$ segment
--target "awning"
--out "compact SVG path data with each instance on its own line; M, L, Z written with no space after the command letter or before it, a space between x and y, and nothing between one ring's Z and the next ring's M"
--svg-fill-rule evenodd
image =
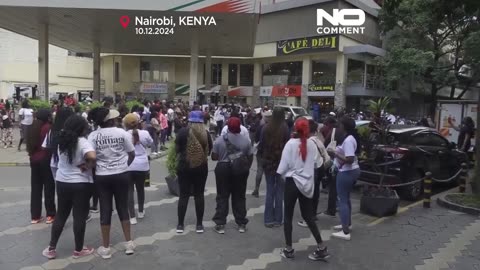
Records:
M356 45L354 46L348 46L343 48L343 52L345 55L352 54L359 54L363 53L368 54L375 56L385 56L386 52L386 51L380 48L370 45Z
M51 0L1 0L0 5L0 27L34 39L38 39L40 26L44 23L48 25L49 43L75 52L93 52L94 46L98 44L101 53L150 54L191 55L191 39L194 34L198 34L199 50L199 55L206 55L208 51L213 56L228 56L251 57L254 49L256 28L258 23L258 9L256 0L173 0L169 1L153 0L139 0L135 1L127 0L71 0L67 1ZM141 35L136 32L137 27L152 28L155 33L157 28L169 28L169 26L143 26L135 25L135 17L151 18L172 18L178 24L174 28L174 34L167 35L147 34ZM179 16L196 16L213 17L217 25L179 25ZM130 22L126 28L122 27L119 19L123 16L130 17Z

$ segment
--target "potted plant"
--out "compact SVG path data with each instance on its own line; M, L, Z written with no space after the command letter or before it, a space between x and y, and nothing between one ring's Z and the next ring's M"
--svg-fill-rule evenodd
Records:
M380 176L380 180L378 186L368 186L364 187L360 203L360 212L378 217L382 217L396 214L398 209L399 197L396 191L388 187L383 186L385 176L388 170L388 165L378 164L379 160L382 163L384 159L377 155L385 152L376 150L388 144L389 123L381 118L382 113L385 111L390 103L390 98L385 98L381 98L377 101L370 101L370 109L376 117L371 127L365 130L359 130L362 148L362 154L360 158L360 162L373 169Z
M175 196L179 196L179 190L178 179L176 174L178 161L177 160L177 155L176 148L173 144L168 150L166 163L167 169L167 170L169 174L165 179L168 187L169 193Z

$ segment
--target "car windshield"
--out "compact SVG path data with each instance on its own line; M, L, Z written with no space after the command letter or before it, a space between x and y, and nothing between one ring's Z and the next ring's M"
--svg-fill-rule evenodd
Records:
M293 112L297 115L303 116L308 115L304 108L292 108Z

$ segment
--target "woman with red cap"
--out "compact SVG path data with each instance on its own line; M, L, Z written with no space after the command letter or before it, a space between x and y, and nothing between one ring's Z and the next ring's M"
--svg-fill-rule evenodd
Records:
M235 117L231 117L228 122L228 133L217 138L214 144L212 152L212 160L218 161L215 171L217 194L217 205L216 212L213 219L216 225L214 229L218 234L225 234L224 228L229 210L229 198L232 197L232 210L240 233L245 233L248 220L246 217L246 189L250 166L253 160L252 146L248 137L241 135L241 122L239 118Z
M292 219L297 199L298 199L302 217L307 224L315 239L318 245L315 251L309 255L309 259L314 260L326 260L329 256L327 248L323 243L321 236L317 226L314 220L313 209L314 179L314 165L318 152L315 144L312 140L308 140L310 133L308 120L304 118L299 118L295 123L294 127L296 136L288 141L283 150L281 160L277 172L280 175L285 178L284 207L284 231L286 243L286 247L281 252L282 257L290 259L294 259L294 251L292 247Z

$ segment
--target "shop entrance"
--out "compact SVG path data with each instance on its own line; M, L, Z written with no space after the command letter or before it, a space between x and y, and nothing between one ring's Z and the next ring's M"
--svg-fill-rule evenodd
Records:
M320 112L319 118L323 118L327 116L329 113L334 111L334 98L332 97L309 97L309 108L311 111L313 115L315 106L315 104L318 104L319 110L319 114Z

